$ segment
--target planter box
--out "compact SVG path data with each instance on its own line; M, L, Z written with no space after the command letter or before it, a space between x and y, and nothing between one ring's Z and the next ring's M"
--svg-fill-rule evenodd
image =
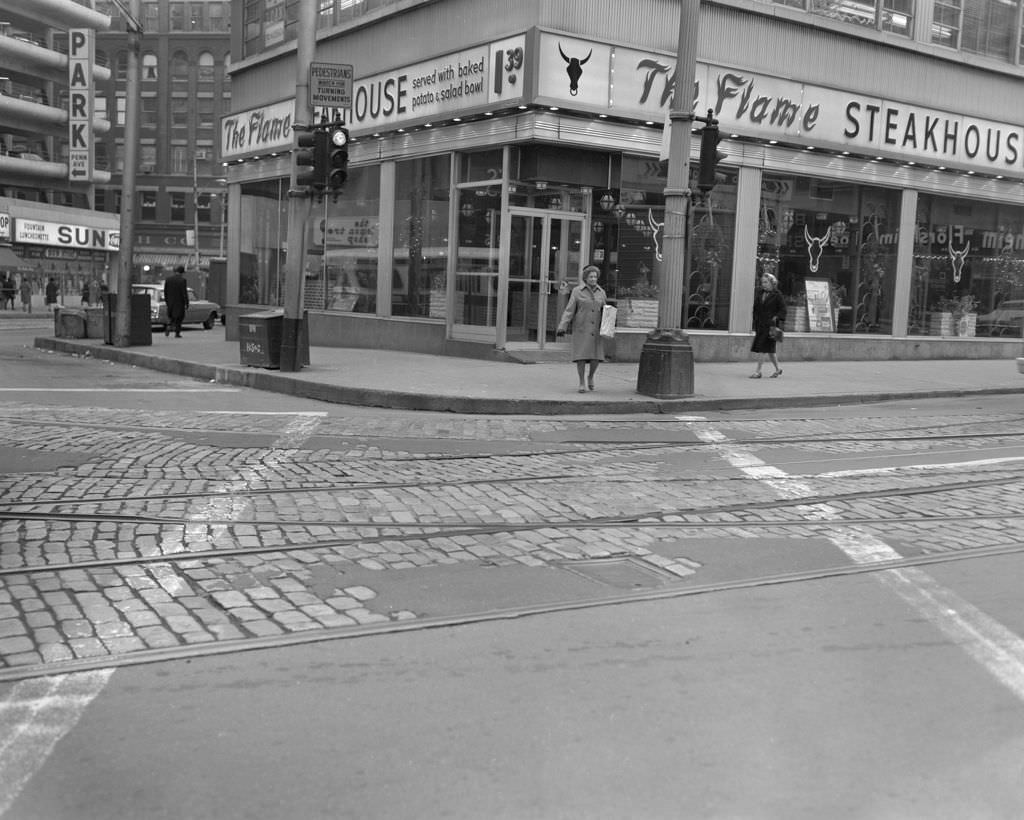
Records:
M977 313L962 314L958 319L950 312L934 312L930 314L929 329L929 335L972 337L976 335Z
M972 337L976 335L977 315L975 312L962 315L956 325L956 332L958 336L967 337Z
M950 336L954 335L954 331L953 314L949 312L932 312L929 316L929 322L928 335L946 336Z
M627 298L618 300L618 307L617 324L622 327L656 328L658 320L658 299L643 299Z
M800 306L789 306L787 309L787 316L784 325L785 332L809 332L809 323L807 309L805 305Z

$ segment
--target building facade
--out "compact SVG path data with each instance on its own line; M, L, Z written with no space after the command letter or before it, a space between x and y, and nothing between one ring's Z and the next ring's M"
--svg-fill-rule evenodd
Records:
M303 296L313 343L526 358L562 351L553 328L583 265L596 264L621 313L614 357L634 360L658 315L650 305L663 275L684 277L680 317L699 361L745 358L758 274L775 273L789 305L788 356L812 358L988 357L1018 355L1024 308L1024 107L1015 91L1022 76L1021 2L705 0L701 5L694 111L719 120L726 156L712 191L694 195L685 271L663 271L665 163L661 162L664 125L674 86L679 13L677 0L534 0L507 7L485 0L320 3L315 63L353 66L352 106L296 111L295 3L249 0L233 9L233 111L221 121L220 146L232 203L228 255L228 301L236 312L281 303L285 254L302 250ZM342 197L312 203L302 238L285 235L293 124L342 118L353 135L350 175Z
M58 285L61 299L77 304L85 285L106 280L116 267L120 233L118 216L93 209L97 187L110 182L110 175L94 147L110 125L102 110L93 107L93 89L108 78L110 71L95 59L95 36L110 27L110 16L69 0L6 0L0 10L0 269L20 282L28 282L38 302L49 278Z
M133 281L158 282L178 263L187 267L191 284L205 294L210 263L225 256L227 213L226 189L217 155L218 122L230 109L230 3L226 0L193 0L189 2L141 2L139 134L133 269ZM97 38L97 61L110 68L107 79L97 87L98 104L106 111L112 126L97 146L101 157L110 171L110 183L97 187L97 208L119 214L125 151L124 134L127 106L128 37L126 21L110 0L96 0L97 7L111 14L112 28Z

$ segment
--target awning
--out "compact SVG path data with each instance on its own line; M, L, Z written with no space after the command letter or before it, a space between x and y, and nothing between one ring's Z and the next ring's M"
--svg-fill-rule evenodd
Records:
M18 256L8 247L0 246L0 268L29 268L31 266Z

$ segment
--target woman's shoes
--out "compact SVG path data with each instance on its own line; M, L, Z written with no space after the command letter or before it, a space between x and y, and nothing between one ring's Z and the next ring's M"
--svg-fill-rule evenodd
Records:
M582 385L580 385L578 389L578 393L586 393L587 391L586 387Z
M769 378L777 378L781 376L783 372L784 371L780 368L770 375Z
M754 379L758 379L762 378L762 374L760 372L756 372L752 374L747 378Z
M591 392L595 390L595 388L593 380L589 380L591 381L588 381L588 388Z

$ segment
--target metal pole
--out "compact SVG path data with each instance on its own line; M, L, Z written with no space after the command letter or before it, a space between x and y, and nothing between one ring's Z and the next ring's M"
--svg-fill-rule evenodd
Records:
M131 291L134 239L136 175L139 139L139 106L141 81L140 70L140 31L135 23L140 17L140 0L128 0L131 18L128 28L127 76L124 139L124 165L122 171L122 188L120 222L120 240L117 275L115 290L117 296L114 331L112 341L117 348L130 346Z
M674 91L670 111L670 137L667 182L665 193L664 259L659 286L659 307L658 328L649 333L641 354L637 392L659 398L677 398L693 394L693 358L688 336L682 329L682 303L687 251L686 229L691 203L689 184L689 153L693 118L693 92L695 79L700 0L680 0L680 18Z
M303 270L305 255L305 227L312 208L311 197L291 195L296 188L296 169L293 161L291 171L288 202L287 253L285 264L284 311L280 364L281 372L294 372L301 369L302 363L299 347L301 326ZM315 40L317 4L307 1L299 3L296 60L296 90L294 123L312 123L312 116L309 95L308 71L315 54Z
M193 202L194 226L195 271L198 280L198 273L200 264L199 241L198 193L198 184L197 165L198 157L196 151L193 154ZM198 281L196 285L198 288Z

